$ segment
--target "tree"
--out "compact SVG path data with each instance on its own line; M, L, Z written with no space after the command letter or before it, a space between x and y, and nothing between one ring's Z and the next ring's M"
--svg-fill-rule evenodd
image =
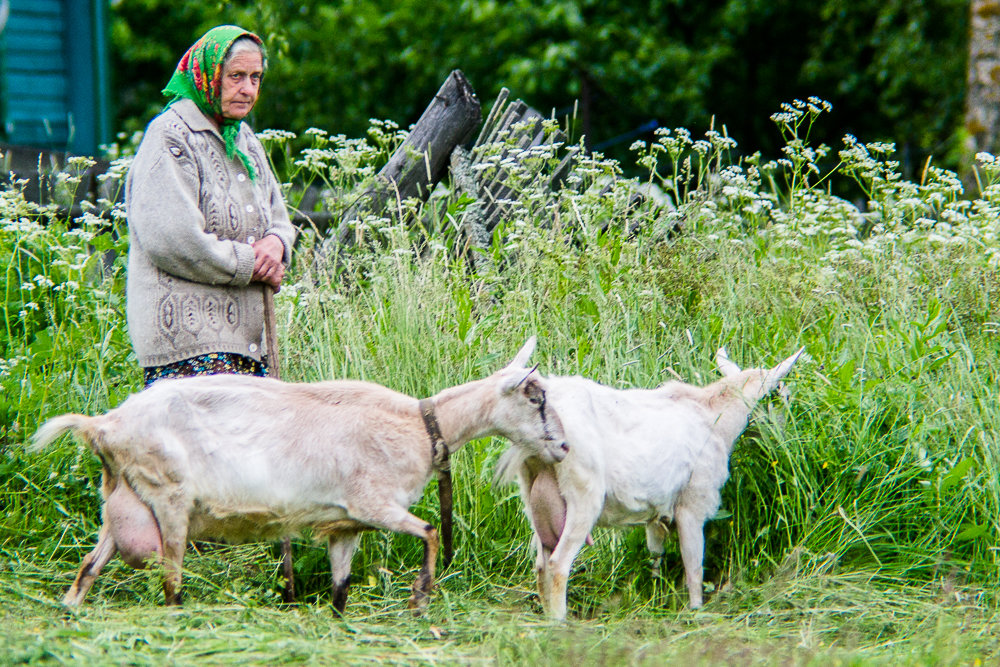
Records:
M966 153L970 157L981 151L995 154L1000 146L1000 4L995 0L971 0L970 5L970 30L966 109L965 113Z
M714 68L706 106L723 119L738 142L773 152L779 143L767 118L780 102L814 95L833 103L833 114L823 122L816 137L836 146L847 132L867 141L884 140L899 145L904 168L911 172L920 168L928 154L954 161L955 133L961 122L967 17L965 0L824 0L815 4L789 0L748 0L727 2L724 26L729 52Z
M218 8L211 3L167 0L122 0L111 4L112 80L115 119L114 126L117 132L130 132L144 128L151 118L162 108L166 101L161 93L183 53L202 34L217 23Z
M616 158L626 158L632 137L649 138L653 127L686 127L700 133L714 120L717 129L725 125L744 151L773 155L782 143L769 118L782 102L815 95L833 102L834 112L822 125L822 139L835 145L847 131L865 140L889 140L901 145L904 163L920 167L925 156L947 154L962 123L969 14L965 0L821 0L815 3L787 0L653 0L641 4L612 0L340 0L258 0L227 5L180 0L121 0L114 4L123 123L145 102L147 114L160 103L157 94L182 52L205 28L220 22L234 22L263 35L272 58L253 125L301 131L311 126L360 137L371 118L391 119L404 126L415 121L450 70L462 69L487 109L503 85L541 112L567 116L577 110L574 132Z

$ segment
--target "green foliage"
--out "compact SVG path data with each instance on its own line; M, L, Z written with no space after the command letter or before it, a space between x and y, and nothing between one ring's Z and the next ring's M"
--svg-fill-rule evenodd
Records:
M219 23L237 23L264 36L271 54L270 68L255 114L254 125L288 130L313 127L357 137L364 132L370 118L394 118L404 126L415 122L451 69L462 69L487 107L504 85L539 111L572 118L574 136L608 151L623 164L629 160L626 136L638 133L648 140L652 121L662 127L725 127L752 151L773 155L784 145L767 123L767 114L782 101L817 94L832 101L837 111L826 120L822 139L830 143L846 133L892 141L903 147L903 172L912 178L928 155L947 156L963 112L968 4L957 0L923 2L844 0L816 2L741 0L707 3L690 0L659 0L643 4L581 0L516 1L351 0L338 3L277 0L226 3L155 0L123 0L113 3L113 43L120 130L139 130L163 104L159 92L183 52L205 29Z
M124 388L118 377L128 366L129 347L124 330L124 266L123 207L101 200L102 214L93 205L74 221L58 215L58 201L43 205L25 200L21 181L7 185L0 200L0 262L5 268L5 296L0 316L0 439L5 446L35 428L38 418L53 410L66 409L81 397L89 408L115 402L132 389L126 382ZM70 202L80 181L79 175L94 163L85 158L72 158L67 172L55 175L54 191ZM117 163L103 179L110 185L123 176Z
M166 100L160 91L164 88L184 52L201 34L218 24L220 3L202 2L177 2L173 0L118 0L111 3L111 22L110 31L113 104L116 117L114 125L116 131L130 133L143 129L152 117L162 109Z
M243 591L229 590L214 603L190 602L180 609L152 605L100 604L68 614L36 593L51 582L47 571L23 567L16 578L0 577L5 632L0 635L0 651L8 663L175 665L316 664L490 664L657 665L666 663L763 665L886 664L939 665L989 664L998 654L997 616L943 600L936 590L899 587L891 591L876 591L860 577L830 574L770 583L755 591L735 590L717 610L688 613L658 612L649 605L632 615L613 605L649 600L646 594L636 601L627 595L608 601L613 610L600 619L558 624L542 622L532 612L475 603L461 590L444 590L423 618L416 619L399 605L388 609L379 594L352 603L344 620L335 618L330 607L305 605L289 609L276 608ZM507 587L504 601L514 601L528 593L524 588ZM231 550L223 555L231 562L245 559L245 555ZM234 572L218 566L210 575L225 578Z
M958 124L965 97L965 86L956 84L966 80L968 18L969 4L963 0L945 0L933 3L915 3L902 0L827 0L819 5L817 37L803 66L803 79L833 102L839 118L851 118L847 129L856 135L896 142L917 154L905 155L907 174L916 172L924 155L942 156L953 148L953 133ZM880 117L891 119L891 133L881 122ZM949 51L949 57L941 57L944 50ZM872 108L879 109L877 114L869 113Z
M247 624L299 652L303 634L336 651L359 635L389 650L437 647L453 659L526 660L555 655L578 661L581 645L606 647L608 659L647 661L634 636L650 637L657 658L701 646L707 661L730 658L736 646L776 650L779 660L854 659L958 661L994 652L1000 504L999 413L994 400L1000 357L997 344L998 162L979 155L981 192L965 194L950 171L928 167L919 183L903 178L892 145L846 137L840 152L815 145L809 131L830 105L811 99L789 103L771 118L786 142L779 160L740 159L735 140L711 128L701 139L684 129L659 130L654 141L633 144L644 178L624 179L617 161L583 157L558 193L549 191L544 175L558 156L503 146L485 147L487 170L506 160L526 164L491 245L472 269L458 231L468 200L440 190L426 205L412 200L352 223L362 243L339 255L335 268L314 261L318 235L304 235L288 283L277 296L284 376L290 379L362 378L420 397L487 374L504 364L528 335L540 336L536 360L545 374L583 374L615 387L653 387L670 378L705 384L717 376L711 357L722 344L742 366L767 366L803 344L808 351L788 378L790 401L774 397L759 407L734 453L721 511L706 527L706 612L685 613L682 569L675 543L668 546L661 578L650 577L642 532L596 529L570 580L571 638L537 620L528 526L513 488L492 486L493 465L506 444L494 439L473 442L454 457L457 550L425 622L406 618L402 609L423 548L414 538L381 532L366 533L357 557L347 621L329 626L327 564L321 549L304 540L297 545L297 577L305 606L292 613L297 631L274 619L280 568L270 545L198 545L185 562L189 607L178 614L157 610L159 575L111 564L91 593L92 607L66 622L104 645L114 662L121 644L154 661L162 650L188 657L170 634L127 622L130 614L150 614L181 637L203 638L202 626ZM0 500L8 509L0 528L0 588L15 629L10 649L25 659L91 655L65 638L55 603L93 542L98 520L97 464L89 453L67 439L41 455L25 452L24 440L38 421L60 411L106 411L140 383L123 337L121 239L93 216L70 226L23 201L15 187L4 193L3 243L8 261L5 361L17 373L2 378L6 395L20 387L20 404L6 409ZM360 188L403 135L392 123L376 122L363 142L310 131L300 139L279 131L262 133L294 204L310 178L335 199ZM273 653L237 650L229 643L208 642L207 655L278 662ZM865 211L829 193L833 181L856 184L868 199ZM437 523L439 510L432 484L413 512ZM120 253L102 272L94 249ZM39 627L55 648L34 644L29 627ZM353 642L358 661L370 656L362 642ZM99 631L104 619L118 624L109 636ZM827 155L841 159L833 169L822 166Z

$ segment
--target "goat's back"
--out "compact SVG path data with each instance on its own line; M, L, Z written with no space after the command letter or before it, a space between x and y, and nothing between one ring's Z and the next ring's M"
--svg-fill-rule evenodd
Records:
M607 510L628 516L633 510L643 514L651 507L669 506L696 469L711 468L713 477L727 473L725 448L711 428L711 415L704 405L701 388L679 383L656 389L615 389L578 376L548 378L548 397L553 408L561 417L570 448L567 458L555 467L561 487L595 485L607 494ZM515 453L502 459L499 479L512 479L514 470L524 464Z
M622 453L626 451L650 448L659 452L666 447L704 431L712 418L703 399L704 389L680 383L672 383L656 389L617 389L577 376L557 376L549 378L548 398L562 419L573 451L578 441L586 451L601 450Z
M162 489L178 487L205 516L226 517L267 512L296 517L297 522L307 524L317 517L336 520L324 507L345 507L349 498L388 486L397 503L409 507L419 496L430 473L430 444L418 415L417 400L372 383L347 381L293 384L265 378L223 375L160 381L134 395L117 408L84 424L100 431L93 444L114 475L123 472L146 502ZM63 416L41 435L52 439L77 423Z

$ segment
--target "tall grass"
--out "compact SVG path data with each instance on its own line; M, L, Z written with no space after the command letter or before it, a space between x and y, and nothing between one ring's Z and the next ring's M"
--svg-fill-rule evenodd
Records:
M804 344L808 352L789 377L790 403L775 398L760 406L735 451L720 513L706 528L706 613L686 617L679 554L669 545L661 580L650 576L642 531L595 531L596 544L582 552L570 581L570 612L592 624L612 622L609 660L654 661L658 653L637 649L625 635L650 635L647 650L687 650L699 641L701 660L728 659L770 637L778 661L810 662L831 642L852 654L949 661L996 650L995 616L1000 473L996 435L1000 416L993 400L997 367L1000 164L991 155L978 156L979 193L964 193L955 175L929 165L919 183L902 180L890 146L846 138L840 151L809 144L808 132L828 105L812 99L787 105L773 119L788 143L781 159L734 158L736 142L717 130L695 140L687 130L660 131L654 141L633 146L646 178L622 179L619 166L596 155L581 160L562 191L549 192L544 178L524 179L478 271L465 260L457 230L467 201L441 190L425 205L410 203L355 223L366 242L341 255L335 267L313 261L320 238L307 232L300 243L291 281L277 296L285 377L291 379L364 378L419 397L486 374L504 364L529 334L540 336L536 359L544 373L585 375L610 385L651 387L674 377L701 384L717 377L711 360L720 345L742 366L770 365ZM69 440L40 455L27 455L22 443L41 419L66 410L94 412L113 407L140 384L123 329L120 206L106 202L103 214L68 222L26 201L13 186L4 193L0 242L8 260L0 498L7 509L0 532L5 584L0 599L26 601L25 627L48 614L95 535L99 516L95 461ZM517 662L545 657L547 648L599 663L573 632L536 626L529 530L513 488L492 485L493 466L504 442L474 441L454 458L457 554L432 605L431 623L454 631L454 658ZM403 134L379 122L366 140L333 139L313 128L300 140L286 132L264 134L297 206L302 181L319 183L334 210L339 211ZM378 644L386 621L426 640L427 627L398 616L422 551L416 539L370 532L356 557L348 620L339 630ZM237 624L246 608L258 624L271 622L279 575L272 546L212 547L186 561L189 600ZM158 577L111 564L92 594L102 619L158 603ZM299 587L308 603L328 601L326 558L305 540L297 545ZM954 645L944 638L963 625L978 628L975 641ZM414 513L437 521L436 495L427 492ZM857 202L832 195L831 184L856 192ZM524 156L554 167L559 155ZM102 264L97 251L116 249L117 259ZM308 608L291 622L316 625ZM165 626L179 622L167 612L154 612ZM671 638L655 623L670 618ZM937 641L921 655L921 637Z

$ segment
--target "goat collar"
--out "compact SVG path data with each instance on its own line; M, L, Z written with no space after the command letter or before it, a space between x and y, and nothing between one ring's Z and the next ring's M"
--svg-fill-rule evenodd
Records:
M433 464L438 471L450 471L449 452L447 444L441 433L439 424L435 415L433 399L426 398L419 401L419 409L427 432L430 437L431 441Z

